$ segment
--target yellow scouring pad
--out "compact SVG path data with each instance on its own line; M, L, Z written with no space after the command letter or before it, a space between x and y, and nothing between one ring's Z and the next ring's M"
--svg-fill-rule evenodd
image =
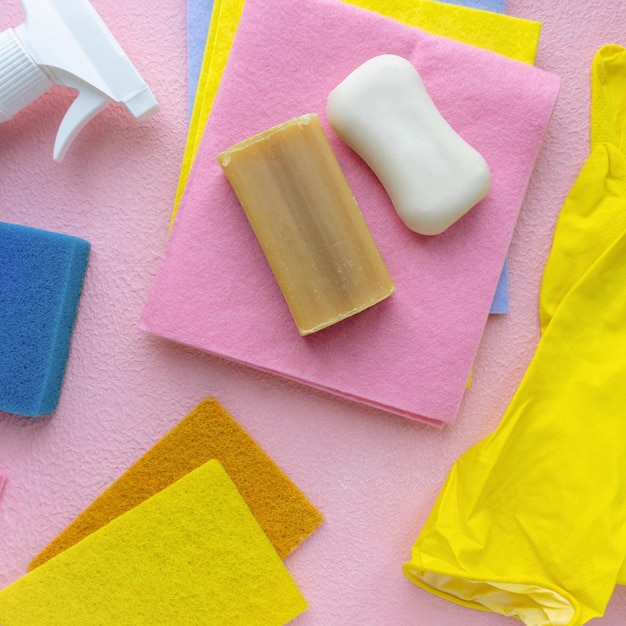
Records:
M0 623L4 626L24 626L58 624L65 626L104 625L202 624L208 626L276 626L284 624L306 609L306 603L282 562L219 462L213 460L195 470L17 581L0 593Z

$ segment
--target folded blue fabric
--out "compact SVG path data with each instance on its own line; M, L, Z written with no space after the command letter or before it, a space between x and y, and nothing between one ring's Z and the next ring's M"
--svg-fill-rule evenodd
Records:
M490 314L504 314L508 312L508 262L505 261L491 308L490 309ZM506 0L440 0L446 3L495 12L505 14L506 12Z
M30 417L52 412L57 405L65 372L70 343L90 249L90 243L76 237L0 222L0 410Z
M210 24L213 5L213 0L188 0L187 5L187 27L188 31L187 35L188 53L188 98L189 116L193 109L202 63L208 31Z
M213 0L187 0L188 42L188 85L189 115L192 112L199 78L208 30L210 25ZM495 314L503 314L508 312L508 266L505 262L497 287L490 313ZM453 4L505 14L506 10L506 0L442 0L449 4Z
M440 0L449 4L453 4L500 13L506 13L506 0Z

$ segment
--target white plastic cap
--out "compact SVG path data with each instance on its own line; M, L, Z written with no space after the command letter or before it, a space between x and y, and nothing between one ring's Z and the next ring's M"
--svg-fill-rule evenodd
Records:
M49 89L53 83L32 59L22 44L14 29L8 29L0 34L0 123L7 121Z

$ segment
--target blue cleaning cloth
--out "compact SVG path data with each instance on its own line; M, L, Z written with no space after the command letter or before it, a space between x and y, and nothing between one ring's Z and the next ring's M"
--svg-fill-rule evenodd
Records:
M508 262L505 261L490 310L490 314L503 314L508 313L508 294L509 290L508 283ZM449 4L453 4L505 14L506 12L506 0L442 0Z
M188 94L189 112L190 116L193 109L206 41L210 24L213 5L213 0L188 0L187 7L187 24L188 32L187 36L188 52Z
M490 11L504 14L506 11L506 0L440 0L450 4L452 4Z
M71 337L91 245L85 240L70 236L12 224L0 223L0 411L32 417L52 412L57 405L65 372Z
M503 314L508 313L508 260L505 260L494 297L490 309L490 314Z
M193 108L206 41L210 24L213 5L213 0L187 0L188 42L188 92L189 110L190 116ZM503 314L508 312L508 266L505 262L497 287L490 313L495 314ZM458 5L500 13L506 13L506 0L445 0L446 3Z

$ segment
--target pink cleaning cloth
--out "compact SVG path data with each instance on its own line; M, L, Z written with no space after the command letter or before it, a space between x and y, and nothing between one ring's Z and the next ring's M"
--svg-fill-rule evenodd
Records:
M248 0L203 140L169 241L139 325L148 332L396 413L438 425L453 421L459 408L533 166L559 91L558 77L478 48L432 35L356 7L330 0L300 0ZM320 116L343 170L395 282L397 292L387 300L351 318L308 337L299 337L288 309L242 209L217 162L216 155L237 142L291 118L312 111ZM490 194L444 234L430 238L413 233L401 223L380 183L364 162L335 136L325 117L326 97L352 70L373 56L386 53L404 56L416 66L435 104L455 130L485 157L493 174Z

